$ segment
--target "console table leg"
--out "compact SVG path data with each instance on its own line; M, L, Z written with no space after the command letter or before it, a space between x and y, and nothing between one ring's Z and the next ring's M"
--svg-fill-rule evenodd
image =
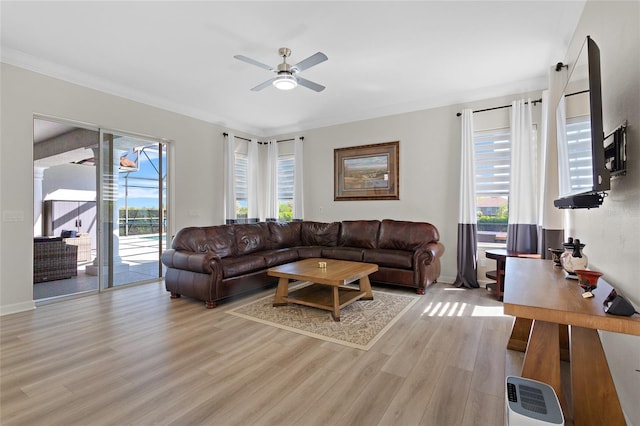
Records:
M507 349L514 350L521 352L525 352L527 348L527 345L533 321L533 320L526 318L516 317L513 325L511 334L507 345Z
M559 324L536 320L534 320L524 360L522 371L522 377L533 379L550 385L556 392L566 418L568 411L568 406L562 388L561 382L560 359L559 332Z
M570 331L571 376L575 425L597 424L618 425L626 425L624 417L597 330L571 326Z

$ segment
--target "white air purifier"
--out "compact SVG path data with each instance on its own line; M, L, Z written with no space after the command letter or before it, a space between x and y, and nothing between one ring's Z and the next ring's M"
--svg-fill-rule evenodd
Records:
M564 425L564 418L560 404L556 394L553 388L547 384L530 379L512 376L507 376L506 381L506 412L505 421L507 426L529 426L552 425Z

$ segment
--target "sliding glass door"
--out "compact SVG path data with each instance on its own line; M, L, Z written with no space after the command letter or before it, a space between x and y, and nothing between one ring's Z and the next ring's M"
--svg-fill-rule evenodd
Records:
M166 243L167 157L167 145L162 142L119 133L100 130L99 179L100 185L99 216L101 237L98 267L103 289L141 282L157 280L164 275L160 257Z

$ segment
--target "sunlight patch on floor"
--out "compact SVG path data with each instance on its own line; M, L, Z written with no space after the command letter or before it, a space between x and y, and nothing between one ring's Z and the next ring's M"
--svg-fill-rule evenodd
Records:
M464 303L454 302L455 303L448 302L446 303L439 302L435 303L431 303L423 310L422 316L426 315L430 317L436 317L434 316L443 317L445 316L450 317L459 316L457 317L463 316L468 304Z
M471 316L476 317L500 317L505 316L503 312L503 306L474 306L473 312L472 312Z
M426 306L421 315L421 316L438 317L460 317L464 316L481 317L503 317L504 315L502 306L482 306L465 303L455 302L432 302Z

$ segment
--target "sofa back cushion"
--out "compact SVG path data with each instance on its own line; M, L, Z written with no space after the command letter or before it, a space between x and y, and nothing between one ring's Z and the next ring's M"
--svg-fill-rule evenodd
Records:
M237 250L235 255L240 256L255 252L269 249L269 229L267 223L263 222L262 223L250 224L239 224L233 225L234 229Z
M207 252L213 252L222 258L235 255L235 239L233 226L227 225L218 225L220 226L196 227L189 227L179 230L172 241L172 248L178 250L190 251L198 253Z
M338 237L340 229L340 222L325 223L319 222L306 221L301 223L301 244L307 246L328 246L333 247L337 245Z
M339 240L339 246L347 247L368 248L376 248L377 244L378 234L380 226L380 221L376 220L359 220L355 221L343 221L341 225L341 230Z
M432 224L421 222L400 221L390 220L383 220L381 224L378 242L378 247L382 249L391 249L412 251L418 248L426 247L428 243L439 240L439 235L437 229Z
M272 249L289 248L300 246L301 242L301 222L291 222L287 223L283 222L267 222L270 234L270 243Z

